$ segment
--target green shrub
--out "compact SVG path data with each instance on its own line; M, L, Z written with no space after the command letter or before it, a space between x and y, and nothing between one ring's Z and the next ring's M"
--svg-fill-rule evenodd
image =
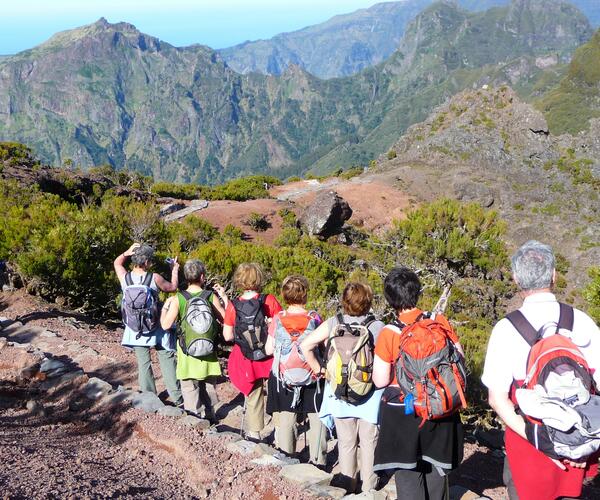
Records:
M180 184L165 182L156 182L151 186L151 191L158 196L163 197L170 197L178 199L188 200L210 198L211 196L211 189L207 187L194 184Z
M0 142L0 162L6 162L10 165L23 165L32 166L39 163L37 161L34 157L31 148L16 142Z
M218 200L225 200L244 201L253 199L268 198L270 193L265 188L265 184L272 186L281 185L281 181L275 177L263 175L257 175L233 180L213 188L209 199Z
M594 266L589 269L588 274L591 280L584 290L582 294L588 305L588 313L590 314L597 324L600 324L600 266Z
M350 180L350 179L359 175L363 173L363 167L357 166L356 166L346 170L339 174L339 177L346 180Z
M388 160L392 160L396 158L397 156L397 152L394 150L389 150L387 154L387 158Z
M477 203L462 204L451 199L441 199L409 213L406 220L394 222L394 227L387 235L387 239L396 246L404 248L416 259L428 265L440 264L462 275L477 274L482 275L489 271L502 267L507 257L502 237L506 228L495 211L486 211Z
M114 299L119 290L112 268L113 259L131 242L143 240L163 249L168 240L166 228L158 218L158 208L152 204L135 202L123 197L106 197L99 206L90 205L82 208L62 200L57 196L35 191L27 195L22 189L9 183L1 183L0 209L5 214L0 223L0 256L14 263L25 281L34 280L38 282L41 293L50 298L58 296L66 297L71 305L94 310L114 308Z
M248 216L243 222L250 227L255 231L259 232L263 232L267 230L272 225L268 221L265 215L260 214L256 212L251 212Z
M219 236L219 231L207 221L199 217L193 216L185 218L179 222L174 222L168 225L170 244L170 254L188 253L196 248L200 245L205 243Z

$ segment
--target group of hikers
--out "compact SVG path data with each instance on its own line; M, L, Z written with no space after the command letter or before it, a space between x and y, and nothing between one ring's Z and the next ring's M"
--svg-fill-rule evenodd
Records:
M273 416L275 447L290 456L297 452L298 423L307 423L309 461L319 467L326 467L328 435L336 434L339 471L336 484L351 493L376 491L380 476L394 474L398 499L448 499L448 473L459 466L463 458L463 431L459 410L467 406L464 353L457 335L448 319L439 311L428 312L417 307L423 288L417 273L406 267L396 267L384 278L384 296L395 316L386 325L372 314L373 291L367 283L348 282L339 299L339 312L325 320L307 306L309 281L299 273L286 277L280 285L283 307L274 295L262 293L265 280L261 267L254 263L239 264L233 276L234 299L219 285L207 286L207 271L201 262L190 258L182 268L186 286L179 291L179 262L172 258L170 280L151 271L155 251L146 244L134 244L113 262L121 284L124 331L122 343L136 352L140 390L156 392L149 349L156 349L169 398L187 412L215 421L215 414L207 388L207 379L223 374L217 357L218 325L222 325L222 338L233 345L226 370L231 383L245 396L242 430L248 440L265 440L265 414ZM585 477L596 474L600 444L600 397L595 395L595 383L600 382L600 330L585 313L557 301L551 290L556 280L555 259L550 246L530 240L512 256L513 277L523 299L523 305L496 324L489 340L482 381L489 391L489 403L506 425L504 479L510 499L549 499L580 496ZM174 292L160 309L157 291Z

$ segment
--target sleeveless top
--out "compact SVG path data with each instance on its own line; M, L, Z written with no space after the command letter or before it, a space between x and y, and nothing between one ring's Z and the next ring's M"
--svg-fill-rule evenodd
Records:
M136 339L137 333L125 326L121 343L124 347L152 347L161 348L168 351L175 351L174 340L174 336L169 332L165 332L158 323L155 329L149 335L142 335ZM141 274L130 272L133 283L143 283L147 273ZM153 279L149 287L158 293L159 290L153 277ZM122 291L127 287L124 277L120 282Z
M216 351L210 355L201 359L185 355L177 342L177 359L176 378L179 380L186 380L190 379L197 380L203 380L211 376L219 376L222 374L220 365L217 356ZM179 306L178 319L182 319L185 313L186 303L186 299L181 293L177 293L178 303ZM212 304L213 293L207 297L208 304ZM189 294L193 297L200 295L203 290Z

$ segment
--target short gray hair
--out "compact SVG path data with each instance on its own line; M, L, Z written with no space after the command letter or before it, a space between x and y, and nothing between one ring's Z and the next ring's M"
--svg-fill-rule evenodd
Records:
M201 277L206 274L206 269L204 264L200 260L196 259L189 259L185 264L183 270L186 281L193 283L198 283Z
M155 253L154 249L150 245L142 244L134 250L133 254L131 258L132 263L136 266L144 266L149 263L152 263Z
M513 274L519 288L523 290L536 290L548 288L552 285L553 274L555 269L555 257L551 247L535 240L530 240L520 247L511 259L512 269Z

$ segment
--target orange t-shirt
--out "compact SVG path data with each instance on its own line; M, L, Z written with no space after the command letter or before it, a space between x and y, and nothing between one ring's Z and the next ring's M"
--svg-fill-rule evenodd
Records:
M379 358L388 363L394 365L400 354L400 334L398 328L392 325L387 325L380 333L376 343L374 352ZM406 325L414 323L418 317L424 311L416 309L409 312L399 314L399 320ZM446 318L442 314L437 314L434 319L452 331L450 337L453 342L458 343L459 339ZM394 373L391 385L398 386L395 370L393 370Z

